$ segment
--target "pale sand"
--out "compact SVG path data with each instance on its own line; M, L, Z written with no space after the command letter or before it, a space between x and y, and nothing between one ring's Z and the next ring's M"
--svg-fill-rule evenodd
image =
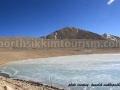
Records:
M62 48L64 49L50 49L34 50L29 51L27 50L9 50L3 49L5 50L0 50L0 64L4 64L10 62L21 60L25 60L29 59L40 58L51 57L58 56L73 55L88 54L92 54L96 53L94 54L101 53L107 53L120 52L120 50L118 49L107 49L109 50L101 49L87 49L89 50L83 49L84 50L80 49L71 48L73 49L66 48ZM13 79L7 78L0 76L0 90L59 90L61 89L57 89L51 88L47 86L41 85L42 86L37 86L29 84L23 81L11 80Z

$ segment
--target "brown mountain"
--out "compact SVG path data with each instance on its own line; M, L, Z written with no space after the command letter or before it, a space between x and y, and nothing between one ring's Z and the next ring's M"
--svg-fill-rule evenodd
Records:
M98 34L85 30L79 29L80 28L70 27L66 27L60 30L58 30L46 36L46 39L88 39L101 40L105 40L105 38Z

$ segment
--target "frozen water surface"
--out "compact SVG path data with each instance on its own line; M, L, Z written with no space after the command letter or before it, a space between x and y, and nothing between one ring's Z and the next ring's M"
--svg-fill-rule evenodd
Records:
M70 56L54 57L46 58L34 59L19 61L8 63L0 67L1 71L7 73L13 78L17 78L22 79L31 80L48 84L51 84L58 87L66 88L72 90L120 90L120 86L93 86L89 85L88 87L82 86L72 86L68 87L68 86L70 83L81 84L92 84L92 83L96 84L100 83L104 84L113 83L111 84L116 84L120 83L120 54L116 54L102 54L84 55L76 55Z

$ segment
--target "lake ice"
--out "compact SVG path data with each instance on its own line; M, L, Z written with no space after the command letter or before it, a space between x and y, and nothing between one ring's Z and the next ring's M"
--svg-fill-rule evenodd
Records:
M91 55L78 55L68 56L54 57L46 58L34 59L18 61L5 64L0 67L1 71L7 73L13 78L23 79L27 80L31 80L43 83L48 84L55 86L72 90L120 90L120 86L91 86L92 83L96 84L100 83L104 84L113 83L111 84L116 84L120 83L120 54L93 54ZM91 84L87 87L83 86L72 86L68 87L68 86L70 83L81 84Z

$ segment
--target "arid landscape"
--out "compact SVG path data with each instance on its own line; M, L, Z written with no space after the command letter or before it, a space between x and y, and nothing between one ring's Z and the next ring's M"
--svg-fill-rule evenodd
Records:
M117 42L117 45L119 46L114 45L111 48L111 42L114 43L116 43L116 41L111 40L107 38L106 34L102 35L97 34L79 29L74 28L70 28L66 27L68 28L64 28L61 30L54 32L53 33L46 36L43 36L39 38L21 37L8 37L0 38L0 64L3 64L16 61L33 59L38 58L44 58L60 56L78 55L85 54L98 54L109 53L120 52L119 45L119 42ZM2 79L0 79L1 81L0 90L16 90L15 88L17 88L17 90L59 90L59 89L52 88L45 86L40 86L40 88L36 86L31 84L27 84L27 82L23 81L18 81L9 79L2 77L0 77ZM41 40L46 41L47 45L42 45L45 47L41 47L42 43L41 44ZM80 44L79 41L86 41L84 46L82 42L82 45L78 45ZM52 43L56 45L48 46L48 45L49 42L54 42ZM61 47L61 44L60 45L61 40L64 41L62 44L66 47ZM75 40L77 43L75 47L72 47L73 42L75 46ZM96 45L88 45L92 43L86 43L87 42L92 42ZM109 47L102 46L100 45L105 45L104 42L108 42L105 44ZM35 44L40 41L39 46L38 43L36 47L35 48ZM28 87L27 86L33 87L31 89ZM100 47L95 46L98 44ZM67 42L69 43L65 44L65 42ZM21 82L23 85L23 86L20 84ZM118 40L119 38L115 39ZM70 43L70 46L67 46L69 45ZM19 82L19 84L15 84L18 83ZM87 47L86 45L87 44ZM35 88L37 89L34 89Z
M120 52L119 47L120 46L119 39L119 37L111 35L112 37L107 37L107 34L100 35L86 30L80 29L73 27L65 27L65 28L58 30L46 36L43 36L39 38L21 37L4 37L0 38L0 64L4 64L5 63L14 61L19 60L37 58L53 57L57 56L72 55L89 54L106 53ZM116 38L117 39L113 40L112 39L113 37ZM42 45L44 41L45 43L46 41L45 45ZM60 44L63 44L64 47L62 47L62 45ZM49 45L49 43L51 44L52 42L52 45ZM116 47L116 42L117 42L117 46ZM76 47L75 45L75 41L76 43ZM118 41L116 41L114 40L118 40ZM86 42L85 43L85 44L82 43ZM70 44L70 46L67 45ZM74 48L73 46L71 45L75 46ZM90 44L92 43L93 45ZM62 41L62 43L60 42ZM88 42L90 43L87 43ZM66 43L68 44L65 44Z

